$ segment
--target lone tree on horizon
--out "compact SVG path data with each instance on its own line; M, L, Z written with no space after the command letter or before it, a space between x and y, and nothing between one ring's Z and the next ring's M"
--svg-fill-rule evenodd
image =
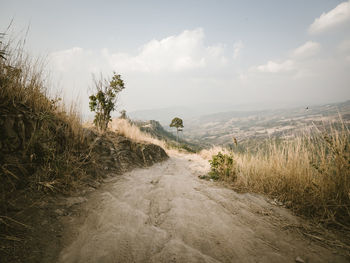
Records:
M106 131L109 121L111 121L111 113L116 107L116 103L118 99L118 94L125 88L124 83L120 75L116 74L114 71L111 79L103 78L102 73L99 79L94 78L94 83L96 91L96 94L94 94L89 97L90 101L89 104L90 110L95 112L94 125L101 131Z
M183 130L181 129L184 127L183 124L183 120L181 118L175 117L172 121L170 125L170 127L175 127L177 130L176 129L177 133L177 143L178 141L178 132Z

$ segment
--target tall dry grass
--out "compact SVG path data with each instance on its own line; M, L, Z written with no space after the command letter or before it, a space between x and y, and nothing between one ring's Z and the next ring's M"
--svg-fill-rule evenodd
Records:
M88 173L96 167L90 154L90 150L83 135L83 129L80 122L80 115L74 106L67 107L56 97L49 97L50 83L46 73L44 60L38 59L33 59L25 53L22 40L17 44L12 40L5 40L0 37L0 182L0 262L21 262L26 256L26 251L30 251L32 247L40 248L35 238L39 233L44 231L36 224L44 218L51 216L53 211L49 209L38 209L38 203L49 201L48 194L60 192L65 193L84 184L84 179L89 177ZM51 225L43 228L52 232Z
M165 149L167 146L165 142L152 137L152 136L147 133L141 131L139 127L131 123L129 120L125 119L117 118L119 119L113 119L110 123L108 128L134 141L139 142L146 142L154 144L159 146Z
M243 191L250 191L265 194L282 202L297 213L309 217L326 224L335 224L350 227L350 137L349 130L343 125L341 130L330 127L325 127L324 132L316 129L294 139L277 144L273 142L254 153L233 154L235 168L237 172L236 178L232 178L231 182L236 189ZM213 153L221 149L212 149ZM221 178L227 180L223 174ZM202 156L208 154L204 152Z
M49 81L45 69L45 61L41 59L32 59L24 50L24 41L16 41L2 38L0 46L3 56L0 60L0 116L1 125L0 174L3 184L1 188L2 197L5 198L7 193L19 188L24 189L28 188L36 190L40 189L49 190L62 189L73 184L85 171L81 168L87 160L83 157L86 146L83 140L83 132L79 113L74 106L66 107L58 97L49 98Z

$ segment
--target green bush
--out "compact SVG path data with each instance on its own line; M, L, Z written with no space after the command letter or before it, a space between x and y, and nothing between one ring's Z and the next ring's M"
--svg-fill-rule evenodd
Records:
M209 174L212 179L216 180L235 181L237 178L237 164L235 160L234 159L232 154L222 154L220 151L217 155L213 155L211 160L209 160L210 166L211 164L211 169Z

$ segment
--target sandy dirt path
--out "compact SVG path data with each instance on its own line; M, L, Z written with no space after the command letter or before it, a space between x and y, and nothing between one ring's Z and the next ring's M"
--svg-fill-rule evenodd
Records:
M298 219L290 214L286 209L270 204L264 197L248 194L239 194L212 182L198 179L198 175L202 175L209 169L208 163L196 155L173 154L169 160L146 169L138 169L113 179L90 195L81 208L82 212L79 217L71 218L67 223L66 244L60 255L59 262L71 263L76 262L231 262L295 262L297 257L307 262L348 262L344 258L306 239L294 229L287 226L298 224Z

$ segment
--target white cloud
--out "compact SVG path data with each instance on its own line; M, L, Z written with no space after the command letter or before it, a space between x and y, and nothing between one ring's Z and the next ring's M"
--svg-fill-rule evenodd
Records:
M318 18L316 18L309 28L309 32L313 34L320 33L326 31L330 29L338 26L345 23L350 20L350 1L348 1L340 4L330 11L326 13L322 13L322 15Z
M113 68L123 71L155 72L164 71L176 72L204 68L210 65L222 65L226 63L226 59L224 55L224 47L220 44L212 46L204 46L204 33L202 29L197 29L195 30L186 30L176 36L172 36L159 40L153 40L147 43L140 48L138 54L132 55L125 53L105 54Z
M159 40L152 40L140 47L135 55L128 53L119 52L113 53L106 49L99 51L91 51L76 47L66 50L55 52L50 55L50 59L56 70L63 71L76 70L82 68L91 72L97 72L102 71L102 67L124 73L129 72L145 72L149 73L164 72L181 72L196 69L201 69L226 65L227 60L224 54L225 49L224 45L218 44L210 46L205 46L204 41L205 36L202 29L197 29L193 30L185 30L180 35L172 36Z
M309 41L297 48L293 51L292 56L296 58L306 58L311 57L315 55L320 51L321 47L321 46L319 43L311 41Z
M317 42L307 41L307 42L295 49L289 53L289 57L283 60L272 61L272 60L268 61L266 64L260 65L256 67L251 68L251 71L257 71L265 73L281 73L298 70L298 68L301 64L306 59L310 58L316 55L321 49L321 45Z
M233 58L236 59L237 59L240 54L241 51L244 47L244 45L242 41L237 41L239 42L234 43L233 49L234 47Z
M53 71L71 75L84 74L88 74L90 78L92 73L97 73L104 72L107 68L107 70L111 70L107 60L103 57L104 50L100 51L96 51L84 49L79 47L72 47L74 48L54 52L49 55L49 60Z
M350 52L350 39L348 39L343 41L338 45L337 49L338 47L338 51L343 52L341 53L345 53Z
M268 61L267 64L261 65L256 67L257 70L261 72L275 73L286 72L290 71L294 69L294 61L292 60L287 60L280 62Z
M337 47L337 50L340 56L348 63L350 62L350 39L345 39L347 40L343 40Z
M79 47L73 47L73 48L66 50L54 52L50 54L50 60L54 65L55 69L60 70L58 71L63 71L70 70L66 67L68 66L72 66L76 61L78 57L82 58L86 56L86 55L83 49Z

